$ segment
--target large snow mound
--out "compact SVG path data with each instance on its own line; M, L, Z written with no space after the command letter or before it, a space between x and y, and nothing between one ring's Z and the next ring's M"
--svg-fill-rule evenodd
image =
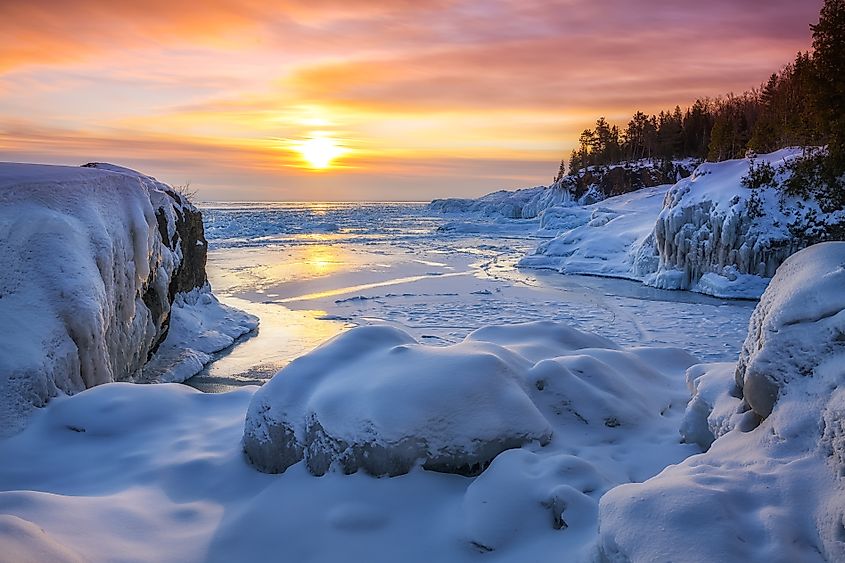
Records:
M246 417L245 451L255 465L265 471L280 472L305 457L310 471L323 475L335 461L349 474L361 468L375 475L395 475L409 472L419 458L428 468L451 472L476 473L501 451L535 441L546 443L551 439L551 427L526 394L518 378L525 361L503 349L484 342L467 341L456 346L438 347L420 345L403 330L386 326L370 326L351 330L306 356L296 360L257 392Z
M695 361L688 356L672 350L623 351L606 339L550 322L480 328L459 344L441 347L420 344L404 331L386 325L354 328L290 364L256 393L247 415L243 442L248 458L263 471L280 472L304 459L310 472L321 475L334 466L349 474L361 469L376 475L403 475L419 463L426 469L466 474L477 473L502 451L532 443L547 444L555 427L567 422L618 433L618 427L633 429L667 407L666 393L654 393L654 388L667 385L666 376L649 365L673 356L682 370Z
M644 483L619 486L603 497L600 504L600 551L609 561L845 561L845 422L845 391L841 386L845 372L845 242L818 244L794 254L780 267L755 310L734 380L723 365L689 373L697 391L684 422L689 436L707 441L707 431L715 440L707 453L693 456Z
M540 244L533 254L524 257L519 263L520 267L551 269L567 274L585 274L641 280L643 272L652 272L658 263L652 235L655 218L659 213L669 185L648 188L606 199L596 204L581 206L553 207L544 211L541 217L540 235L553 238Z
M275 558L294 561L449 562L505 561L591 560L596 545L599 498L617 484L648 479L665 467L701 450L680 442L677 430L688 396L682 374L696 360L678 349L621 348L602 338L548 322L480 329L460 350L497 355L478 364L513 363L518 369L516 386L503 386L506 393L531 399L526 409L553 433L545 447L535 442L499 453L481 475L475 478L415 468L401 477L373 478L363 471L347 476L342 467L315 478L303 461L274 476L256 471L243 453L245 413L259 387L249 386L221 394L202 393L184 385L104 384L69 397L61 396L36 412L23 432L0 440L0 552L11 559L109 561L131 559L142 561L261 561ZM384 382L383 366L376 360L385 353L386 343L361 340L359 348L335 346L321 352L331 374L311 387L321 393L359 355L370 354L360 365L363 386ZM340 410L371 408L354 402L364 394L356 390L350 397L338 397ZM406 335L389 331L396 346L416 346ZM384 393L383 408L416 410L416 405L390 405ZM465 388L432 373L450 391ZM452 420L458 433L473 421ZM429 350L397 352L419 358ZM435 426L426 432L449 433Z
M100 164L73 167L0 163L0 318L0 390L0 434L20 430L32 408L41 406L58 393L74 393L106 382L135 379L167 338L185 341L189 335L170 333L173 303L177 295L194 290L207 292L205 269L205 245L200 214L187 200L167 185L129 169ZM255 325L255 319L232 311L230 332L249 332Z

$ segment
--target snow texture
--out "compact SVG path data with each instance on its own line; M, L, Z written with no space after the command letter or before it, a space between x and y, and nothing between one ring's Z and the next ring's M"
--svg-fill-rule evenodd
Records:
M280 472L305 457L310 472L321 476L336 462L349 474L361 468L374 475L397 475L406 473L421 459L427 469L477 475L498 452L534 441L549 443L552 429L527 395L520 382L519 373L527 361L494 344L477 340L471 336L461 344L446 347L422 346L403 330L386 326L371 326L352 329L307 355L294 361L257 392L247 415L244 446L251 461L263 471Z
M311 383L287 368L263 388L251 386L227 393L205 394L183 385L104 384L69 397L61 396L36 412L26 430L0 441L0 553L33 560L252 561L260 560L410 562L441 561L534 561L558 557L575 561L591 560L595 549L599 498L618 484L644 480L700 450L680 442L677 429L688 395L681 375L696 359L675 348L620 348L608 340L551 322L481 328L463 343L437 351L415 343L400 331L355 329L300 360L298 370L325 367ZM356 431L355 423L378 407L372 428L388 414L403 424L424 412L444 414L437 405L458 404L457 413L426 427L424 436L439 436L442 443L465 441L474 426L502 420L551 437L544 447L536 441L500 453L477 478L413 468L406 475L377 479L364 473L346 475L341 465L318 478L310 474L307 460L296 463L280 475L257 472L243 454L244 427L256 422L254 406L268 403L273 409L289 375L297 390L313 392L307 404L330 406L325 421L348 436ZM394 385L391 377L429 388L410 403L396 403L403 390ZM465 367L499 367L501 372L453 371L445 377L439 353ZM494 410L503 400L517 403L518 410ZM398 346L397 356L421 361L383 361ZM332 382L341 385L330 405ZM478 422L467 416L480 413L488 419ZM424 379L417 363L430 368ZM383 436L402 429L389 426ZM476 406L474 398L491 402Z
M169 334L172 302L177 293L197 288L205 293L205 243L198 211L177 192L152 178L124 168L101 164L73 167L1 163L0 168L0 261L4 266L0 274L0 326L5 327L0 340L0 434L14 433L24 425L30 412L61 392L71 394L105 382L135 379ZM254 328L256 319L231 311L228 318L241 327L229 327L229 334ZM199 237L188 245L183 235L193 232ZM193 305L180 301L183 315ZM187 334L175 334L171 337L186 340Z
M637 358L637 353L623 352L606 339L549 322L480 328L459 344L438 347L419 344L404 331L383 325L354 328L293 362L257 392L247 414L244 437L246 455L261 471L280 472L304 459L310 472L320 476L334 466L349 474L361 469L375 475L400 475L419 464L430 470L476 475L500 452L530 443L547 444L552 436L553 421L562 416L595 428L633 427L667 406L664 394L651 396L648 389L666 380Z
M642 272L652 271L658 263L653 241L654 219L659 212L669 186L659 186L640 190L604 200L599 203L586 206L554 207L546 210L541 217L540 235L553 238L540 244L534 253L523 258L519 263L521 267L551 269L566 274L584 274L640 280Z
M600 505L600 552L608 561L845 561L845 494L842 481L845 469L845 392L841 386L845 373L845 243L820 243L792 255L778 270L755 311L734 380L724 365L700 368L694 378L697 398L690 403L685 424L688 437L706 436L702 418L715 441L706 453L691 457L643 483L618 486L602 498Z

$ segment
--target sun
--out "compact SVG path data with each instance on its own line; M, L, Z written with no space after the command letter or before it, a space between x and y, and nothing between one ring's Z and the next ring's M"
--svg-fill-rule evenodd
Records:
M336 140L328 136L320 134L312 134L311 137L296 144L295 148L299 153L309 168L316 170L321 170L329 168L334 160L347 152L347 150L338 144Z

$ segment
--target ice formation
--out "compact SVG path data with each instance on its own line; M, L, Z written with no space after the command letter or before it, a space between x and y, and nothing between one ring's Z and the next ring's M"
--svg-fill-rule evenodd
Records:
M724 365L695 368L696 396L689 405L684 426L689 437L715 438L708 452L691 457L643 483L619 486L603 497L600 504L600 550L608 561L652 560L835 561L845 560L845 498L842 481L845 470L845 391L841 387L845 369L845 242L816 244L791 256L778 270L755 311L734 379Z
M0 404L0 434L15 432L24 424L27 414L59 393L74 393L106 382L135 379L142 374L145 365L161 347L166 348L172 318L172 302L187 292L209 292L205 274L206 251L201 215L186 199L167 185L131 170L102 163L73 167L0 163L0 258L5 267L0 274L0 326L5 327L0 340L0 386L4 390ZM255 319L229 309L229 334L241 334L255 327ZM173 331L172 338L188 338ZM221 312L225 309L208 294ZM156 379L147 369L146 380Z
M452 198L434 200L428 205L428 210L445 213L467 213L483 217L502 217L512 219L529 219L537 217L543 210L555 206L571 204L573 200L571 193L563 187L550 187L541 186L510 191L502 190L491 193L476 199Z

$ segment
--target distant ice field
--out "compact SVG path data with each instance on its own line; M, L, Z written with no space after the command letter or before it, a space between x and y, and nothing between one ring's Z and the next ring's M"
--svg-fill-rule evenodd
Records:
M247 384L262 384L286 364L349 327L372 324L388 324L405 330L424 342L444 345L462 340L469 332L482 326L554 319L612 339L623 345L682 347L703 361L735 361L755 302L718 299L692 293L649 288L637 282L517 268L517 263L544 240L538 236L539 220L451 215L429 211L423 203L215 203L202 206L210 250L208 272L214 291L223 301L261 317L259 332L212 363L190 383L206 391L223 391Z

